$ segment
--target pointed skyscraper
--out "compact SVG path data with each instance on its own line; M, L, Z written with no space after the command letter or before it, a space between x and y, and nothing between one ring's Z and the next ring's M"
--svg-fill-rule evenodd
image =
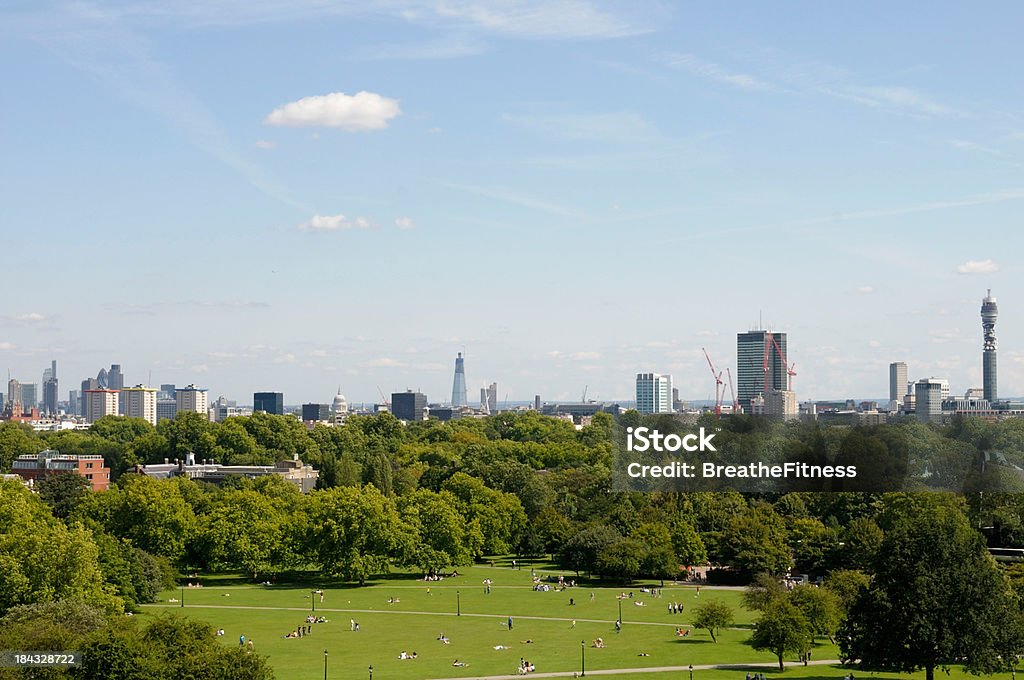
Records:
M468 406L468 399L464 367L464 360L460 351L455 361L455 369L451 402L453 407L464 407Z

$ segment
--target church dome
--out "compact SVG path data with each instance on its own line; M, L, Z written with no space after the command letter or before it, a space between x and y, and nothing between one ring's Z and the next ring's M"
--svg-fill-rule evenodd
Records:
M338 392L334 398L332 408L335 413L348 413L348 405L345 396L343 395L339 386Z

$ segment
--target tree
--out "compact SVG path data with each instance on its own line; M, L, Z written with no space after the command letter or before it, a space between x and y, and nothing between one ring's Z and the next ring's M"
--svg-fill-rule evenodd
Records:
M745 608L763 612L774 602L785 597L787 591L779 579L769 574L759 574L748 587L741 597Z
M829 574L825 582L825 587L837 595L842 606L844 614L849 611L860 596L862 591L867 589L870 584L870 577L863 572L855 570L835 570Z
M78 473L68 471L45 477L37 482L36 489L41 499L49 505L55 517L62 519L69 517L78 505L82 498L91 491L91 485L87 479Z
M719 549L722 561L735 567L742 573L752 575L761 573L782 574L786 572L791 562L790 552L786 540L785 528L782 520L769 505L762 505L748 509L745 513L732 517L727 524L727 529L720 538Z
M734 616L733 610L725 603L716 599L708 599L696 608L692 623L694 627L708 630L713 642L717 643L716 631L733 624Z
M597 570L599 574L614 577L626 581L630 580L640 572L641 565L640 558L643 548L639 542L631 539L622 539L605 548L598 556L597 563Z
M884 532L874 521L868 518L854 518L846 527L843 553L845 566L854 569L866 569L873 563L884 540Z
M875 573L869 588L860 596L844 622L841 648L845 658L858 659L862 668L875 668L909 673L924 668L928 680L934 680L934 668L962 662L968 670L987 672L1006 667L999 657L1022 651L1019 642L1007 641L1000 632L1004 622L1012 620L1017 607L1008 583L987 551L983 540L956 507L935 502L897 520L887 533L874 566Z
M809 585L799 585L790 592L787 597L805 616L814 636L826 636L832 643L843 616L843 606L838 596L830 590Z
M810 649L812 637L811 628L804 614L786 598L779 598L768 605L757 622L751 640L752 647L759 651L769 651L777 656L780 671L784 671L784 655L789 654L802 654Z
M671 534L672 546L678 563L690 567L703 565L707 563L708 557L704 542L692 523L686 520L679 520L671 527Z
M565 543L561 552L560 559L563 565L576 571L578 576L581 572L596 572L598 568L598 556L603 553L606 548L621 540L621 536L615 529L601 524L596 523L583 528L574 535Z

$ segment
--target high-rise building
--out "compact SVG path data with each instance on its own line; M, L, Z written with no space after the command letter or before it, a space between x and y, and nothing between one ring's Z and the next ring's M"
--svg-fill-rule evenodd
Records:
M451 401L453 407L464 407L468 406L468 399L464 366L464 360L461 352L459 352L455 361L455 369L452 392L452 397Z
M637 412L644 414L667 413L672 413L672 379L670 375L663 375L655 373L637 373L636 378L636 386L635 391Z
M393 393L391 396L391 408L393 415L401 420L410 421L421 421L425 419L426 412L427 396L417 391L407 390L406 392L400 393Z
M989 288L987 296L982 300L981 314L983 333L983 381L984 399L993 405L997 399L997 341L995 333L995 326L998 314L997 302Z
M106 368L101 368L97 375L96 380L98 385L98 389L107 389L108 385L108 374Z
M208 417L208 390L204 388L199 388L193 384L191 384L183 388L176 389L176 406L175 413L188 412L196 412Z
M943 388L943 381L932 378L919 380L915 385L915 412L918 420L925 422L939 422L942 416Z
M889 396L890 404L902 401L905 394L908 377L908 370L906 362L892 362L889 367Z
M99 384L98 379L94 378L88 378L81 381L77 414L84 417L86 413L85 398L85 391L92 390L102 389Z
M173 384L161 384L158 393L158 399L175 399L176 390L176 386Z
M284 406L283 393L277 392L256 392L253 396L253 411L279 415L284 415Z
M762 330L755 330L737 334L737 401L746 410L750 409L751 399L759 394L763 396L770 390L789 390L787 367L788 356L787 333L774 333Z
M59 390L57 375L57 364L56 360L52 360L50 368L44 371L43 390L43 396L44 412L52 416L56 416L58 412Z
M121 410L125 416L144 419L155 426L157 422L157 392L156 388L145 387L140 384L129 388L123 388L120 392Z
M21 383L21 400L23 412L28 413L34 408L38 408L39 402L38 385L33 383Z
M302 405L302 420L305 422L324 422L329 420L330 416L330 405L326 404L312 403Z
M541 403L541 397L538 393L534 398L534 410L540 413L542 404Z
M120 390L124 388L124 377L119 364L112 364L110 369L107 373L107 388L109 389Z
M19 409L23 409L22 392L22 388L21 383L17 380L12 378L8 380L7 397L7 403L11 405L12 414L20 416L21 412L15 413L13 412Z
M69 390L68 397L68 414L73 416L81 414L81 392L78 390Z
M96 389L94 390L86 390L83 395L83 399L85 406L85 420L89 423L93 423L97 420L105 416L112 415L116 416L119 412L119 391L107 389Z
M176 417L177 409L177 403L175 398L158 398L156 405L156 417L158 423L163 420L172 420Z

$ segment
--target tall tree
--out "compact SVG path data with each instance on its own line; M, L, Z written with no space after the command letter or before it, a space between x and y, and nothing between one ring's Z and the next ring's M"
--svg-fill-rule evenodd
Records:
M753 648L760 651L769 651L777 656L780 671L784 670L784 658L786 654L802 654L810 649L812 638L811 628L804 614L786 598L775 599L768 605L757 622L751 640Z
M719 599L708 599L696 608L692 623L694 627L708 630L713 642L717 642L716 632L732 624L734 619L733 609Z
M981 536L975 532L958 508L940 504L921 507L917 513L903 516L886 535L874 565L875 573L869 588L859 597L844 624L841 646L845 658L858 659L862 667L909 673L924 668L927 680L934 680L934 668L962 662L968 669L987 673L1004 666L1000 657L1010 651L1023 652L1018 643L1007 643L1000 633L1003 623L1012 619L1017 608L1008 584L987 551Z

